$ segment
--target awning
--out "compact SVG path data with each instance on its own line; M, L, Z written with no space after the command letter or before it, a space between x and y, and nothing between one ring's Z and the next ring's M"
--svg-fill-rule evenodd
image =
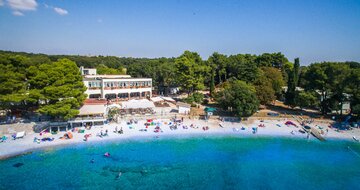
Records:
M181 102L177 102L177 104L175 104L179 107L181 107L190 108L191 106L192 105L185 103Z
M166 101L172 102L176 102L173 98L169 97L160 97Z
M142 109L149 108L155 108L155 107L154 103L146 99L143 99L139 100L131 100L120 103L122 104L122 109L135 109L144 108Z
M207 107L203 110L206 112L212 112L216 111L216 108L208 107Z
M150 98L152 102L157 102L164 101L164 99L160 97L153 97L151 98Z
M104 105L84 105L79 109L80 113L77 115L90 115L105 114L106 108L106 106Z

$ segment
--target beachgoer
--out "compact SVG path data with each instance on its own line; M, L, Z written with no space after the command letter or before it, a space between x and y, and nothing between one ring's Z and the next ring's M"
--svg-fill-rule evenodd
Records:
M101 129L100 134L100 136L103 136L103 131Z
M106 137L108 134L108 130L106 128L105 135Z
M116 125L114 133L115 131L117 134L118 130Z
M120 178L122 174L121 171L120 173L119 171L118 178Z

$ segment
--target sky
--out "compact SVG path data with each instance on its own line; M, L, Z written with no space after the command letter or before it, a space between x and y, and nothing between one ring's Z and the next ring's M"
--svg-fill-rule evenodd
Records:
M187 50L198 52L203 59L207 59L213 52L217 52L228 55L241 53L257 54L277 52L282 52L291 62L296 56L300 58L301 65L307 65L314 62L331 61L360 61L360 0L232 0L0 0L0 50L20 51L36 53L55 54L90 55L109 55L129 57L177 57Z

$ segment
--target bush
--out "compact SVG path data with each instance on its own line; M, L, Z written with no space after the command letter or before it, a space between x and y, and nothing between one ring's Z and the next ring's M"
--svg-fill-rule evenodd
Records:
M192 94L192 96L195 102L198 103L202 103L204 98L204 95L202 93L196 92Z
M189 104L191 104L195 101L194 100L193 96L189 96L189 97L183 99L183 102L185 102Z

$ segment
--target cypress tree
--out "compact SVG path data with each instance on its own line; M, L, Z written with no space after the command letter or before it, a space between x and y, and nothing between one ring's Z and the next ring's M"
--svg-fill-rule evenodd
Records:
M299 58L295 58L294 62L294 67L292 71L290 69L289 73L288 84L288 88L286 93L286 97L285 104L289 105L290 106L295 106L295 100L296 88L298 80L299 69L300 65L299 62Z
M210 94L213 98L213 94L215 89L214 72L211 73L210 89Z

